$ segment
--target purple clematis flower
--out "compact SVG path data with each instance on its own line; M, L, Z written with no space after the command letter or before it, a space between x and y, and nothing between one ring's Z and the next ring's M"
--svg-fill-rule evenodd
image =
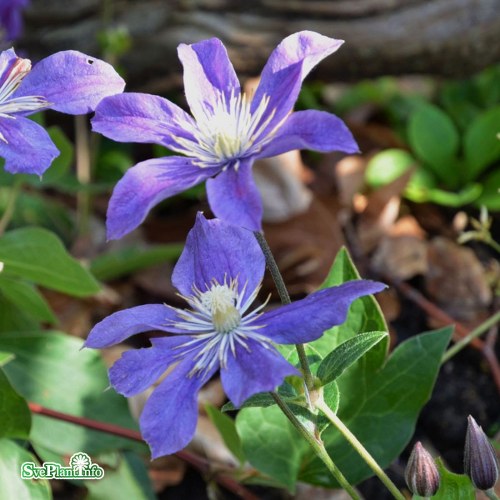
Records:
M144 439L149 443L153 458L178 451L187 445L195 432L197 417L197 392L220 368L222 384L229 398L236 407L254 394L274 390L288 375L300 375L299 371L282 357L275 347L274 343L289 344L308 342L319 338L326 329L344 322L350 305L356 298L381 291L386 286L377 282L358 280L315 292L304 299L263 313L264 304L251 309L259 291L265 268L264 256L251 232L216 219L208 221L199 213L195 226L188 235L185 248L173 272L173 282L190 309L179 309L161 304L140 306L115 313L95 326L85 343L85 347L102 348L116 344L137 333L154 330L169 332L175 335L151 338L152 347L125 352L110 370L110 382L117 391L127 397L137 394L149 387L170 367L175 367L151 394L140 417L140 425Z
M252 97L243 93L226 51L220 40L215 38L190 45L180 44L178 54L184 68L184 81L186 96L192 116L166 99L146 94L128 93L104 99L97 109L93 122L93 130L119 142L157 143L185 156L172 156L144 161L129 170L115 188L109 204L107 219L108 238L116 239L136 228L144 219L151 208L159 202L205 180L210 207L216 216L231 223L256 231L261 229L262 202L250 171L255 159L274 156L295 149L310 149L323 152L332 151L357 152L358 148L350 132L340 119L329 113L313 110L292 112L304 78L318 62L338 49L343 42L307 30L286 37L273 52L263 70L260 83Z
M17 39L21 35L23 28L22 11L26 8L29 3L29 0L0 0L0 30L3 34L0 38L6 41L12 41Z
M67 51L59 52L40 61L32 69L30 60L18 57L12 48L0 54L0 157L5 158L5 168L9 173L42 174L60 153L44 128L25 117L43 109L52 109L69 114L85 114L93 111L102 98L123 91L125 84L123 80L109 64L76 51Z

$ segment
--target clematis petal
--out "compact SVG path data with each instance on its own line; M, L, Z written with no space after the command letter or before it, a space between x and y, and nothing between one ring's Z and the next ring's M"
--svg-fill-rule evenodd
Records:
M49 167L54 159L60 154L47 132L41 126L29 119L19 116L14 118L0 117L0 157L5 158L5 170L11 173L18 173L42 175Z
M180 108L162 97L139 93L125 93L104 98L97 107L92 123L93 130L119 142L156 143L169 147L175 146L175 139L171 136L190 137L184 129L176 125L180 121L191 121L191 117Z
M51 103L51 109L70 114L85 114L93 111L104 97L121 93L125 86L125 82L118 74L110 64L77 51L70 50L56 53L38 62L23 80L17 91L13 94L13 98L24 96L41 96Z
M228 355L227 367L221 367L221 376L222 384L226 393L235 406L239 407L246 399L255 394L261 392L273 391L281 384L286 376L295 375L300 375L299 371L289 363L271 346L267 347L258 342L247 339L248 350L238 343L236 347L236 356Z
M303 80L313 68L323 59L334 52L342 45L343 41L327 37L311 31L302 31L289 36L282 41L272 53L262 72L261 79L252 102L252 111L256 110L264 96L268 96L270 100L268 106L269 111L274 111L275 115L272 122L273 127L280 122L292 109L297 99Z
M303 343L312 341L320 337L324 331L336 325L342 324L346 319L350 305L357 298L379 292L386 288L386 284L367 280L354 280L335 287L325 289L312 293L306 298L265 313L254 322L263 326L259 333L267 336L275 342L285 344Z
M216 102L220 101L221 94L228 97L233 93L236 97L240 92L240 86L234 69L228 57L226 49L220 40L215 37L192 45L180 44L178 48L178 55L183 65L184 71L184 83L186 98L192 112L195 117L206 113L205 108L214 109Z
M187 341L184 336L176 336L175 337L155 338L151 339L153 347L132 350L124 352L109 370L109 377L111 384L117 392L127 397L135 395L143 391L155 383L165 371L174 363L178 360L179 351L175 349Z
M174 453L184 448L191 440L195 432L198 414L197 396L201 386L205 383L215 370L211 371L207 377L188 376L193 364L191 359L186 359L179 364L154 391L146 403L140 418L140 426L143 437L150 446L153 458Z
M236 226L229 225L219 220L206 220L203 215L199 213L194 226L188 235L184 250L173 271L172 280L175 287L183 294L187 296L192 295L192 287L194 283L200 290L205 290L207 284L216 279L221 285L228 278L238 278L239 291L246 285L244 300L248 298L260 283L263 277L265 268L265 261L264 256L253 234L249 231Z
M107 231L109 239L117 239L136 228L146 217L150 209L161 201L187 189L203 181L208 177L217 173L218 168L201 168L195 165L193 160L184 157L172 156L163 158L153 159L144 161L129 169L115 187L109 203L107 214Z
M263 210L261 197L253 179L251 168L251 160L244 160L240 162L238 169L231 167L221 173L216 177L207 181L207 194L210 207L215 215L219 218L231 224L240 226L248 229L252 231L257 231L261 230L261 223Z
M259 154L259 158L275 156L294 149L306 149L323 152L340 151L347 153L356 153L360 151L350 131L341 119L330 113L313 110L293 112L276 134L271 142Z
M186 333L169 326L170 322L178 320L175 309L168 307L163 304L152 304L139 306L116 312L95 325L84 344L84 347L97 348L102 348L111 346L120 342L135 334L155 330L160 330L175 333Z

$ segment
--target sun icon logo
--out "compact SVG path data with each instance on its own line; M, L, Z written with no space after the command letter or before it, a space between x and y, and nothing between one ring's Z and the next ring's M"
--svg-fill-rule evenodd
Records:
M79 476L83 476L83 471L89 467L91 463L90 458L87 454L83 453L75 453L71 458L69 464L71 468L75 471L75 475Z

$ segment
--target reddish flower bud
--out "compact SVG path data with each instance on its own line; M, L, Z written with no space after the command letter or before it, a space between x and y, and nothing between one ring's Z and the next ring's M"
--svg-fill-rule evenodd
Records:
M498 479L499 471L498 464L495 451L481 427L477 423L472 416L469 416L465 443L464 464L465 473L471 478L472 482L477 489L485 491L493 488Z
M440 477L435 463L429 452L424 448L420 442L417 442L414 447L410 456L405 472L405 479L410 491L414 494L424 497L430 497L436 494L439 488L440 482Z

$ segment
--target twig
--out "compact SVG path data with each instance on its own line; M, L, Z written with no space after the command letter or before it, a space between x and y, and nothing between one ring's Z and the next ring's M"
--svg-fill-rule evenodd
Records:
M115 425L82 417L78 417L50 409L29 401L28 405L31 412L95 430L140 442L144 442L140 432L127 428ZM227 475L218 474L213 477L216 482L228 490L246 500L259 500L256 496L235 480ZM204 475L211 474L212 470L211 464L205 459L187 451L180 451L175 454L178 458L194 467Z
M470 335L471 331L459 322L451 317L441 309L427 299L418 291L406 283L402 282L395 282L386 278L386 281L391 281L394 286L405 296L414 302L430 316L444 324L454 324L455 330L453 337L455 341L459 340ZM500 392L500 366L493 349L482 340L478 338L471 339L470 345L481 352L489 365L492 376L499 392Z

